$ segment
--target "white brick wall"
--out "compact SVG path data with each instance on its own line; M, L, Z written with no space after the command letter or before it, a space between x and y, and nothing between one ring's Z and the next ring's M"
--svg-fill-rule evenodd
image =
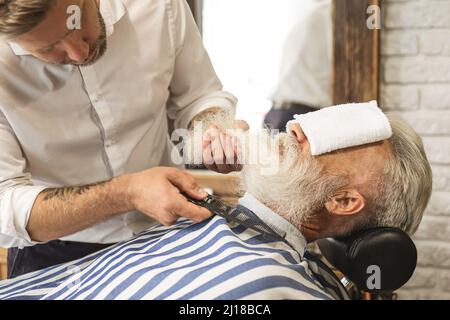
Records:
M385 0L383 12L382 53L382 66L381 105L387 110L397 112L416 129L423 138L427 153L433 169L433 194L421 225L414 239L418 249L418 267L414 276L399 293L400 299L450 299L450 0Z

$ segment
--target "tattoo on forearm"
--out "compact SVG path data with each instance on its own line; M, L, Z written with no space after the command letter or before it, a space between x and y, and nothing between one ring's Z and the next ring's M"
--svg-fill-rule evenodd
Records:
M112 180L108 180L110 181L106 181L87 185L83 186L70 187L56 188L48 189L43 192L45 196L44 197L43 201L48 201L55 198L66 201L72 196L77 195L82 195L84 194L92 188L95 187L104 185Z

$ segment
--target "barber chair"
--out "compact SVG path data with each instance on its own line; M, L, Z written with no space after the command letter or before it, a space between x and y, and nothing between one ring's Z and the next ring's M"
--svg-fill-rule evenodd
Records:
M317 243L323 257L344 276L339 282L348 294L347 298L356 299L392 300L396 298L395 291L402 287L411 278L417 263L417 250L411 238L403 231L393 228L374 228L359 232L348 237L339 239L320 239Z

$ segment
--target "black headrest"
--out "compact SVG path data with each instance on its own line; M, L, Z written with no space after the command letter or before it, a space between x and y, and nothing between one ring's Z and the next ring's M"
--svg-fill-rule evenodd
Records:
M393 228L375 228L362 231L348 237L340 239L322 239L317 242L324 257L336 268L340 271L360 289L366 291L374 293L392 292L403 286L411 277L415 269L417 262L417 250L412 240L406 233L401 230Z

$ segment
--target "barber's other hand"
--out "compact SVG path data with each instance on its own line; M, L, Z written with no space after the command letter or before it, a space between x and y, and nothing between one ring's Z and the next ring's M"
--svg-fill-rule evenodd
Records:
M180 217L184 217L196 222L202 222L213 215L209 210L195 205L188 201L181 193L182 192L197 200L202 200L206 198L207 193L199 187L194 178L188 172L173 168L158 167L141 172L129 175L128 180L128 199L133 209L141 212L167 226L173 225Z
M230 136L223 132L216 126L212 124L203 136L202 148L202 157L204 166L210 170L225 174L236 171L240 171L242 169L242 165L238 163L238 149L236 137ZM242 120L235 120L235 129L246 131L250 130L247 122Z

